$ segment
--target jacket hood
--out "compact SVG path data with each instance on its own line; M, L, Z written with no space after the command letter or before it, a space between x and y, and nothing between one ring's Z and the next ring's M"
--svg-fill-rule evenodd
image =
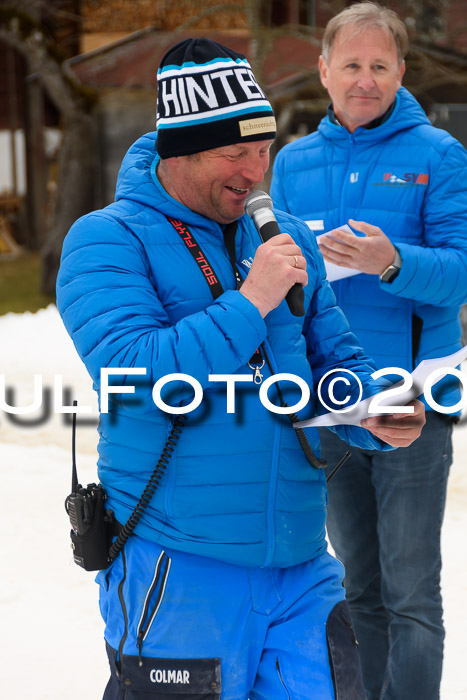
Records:
M153 207L158 203L161 192L155 191L155 187L150 173L152 164L156 157L155 144L157 132L150 132L140 137L128 150L122 162L118 175L116 187L116 201L123 199L132 199Z
M396 104L394 110L387 120L383 122L380 126L370 129L363 127L358 127L353 134L353 138L367 142L378 141L397 132L422 124L426 124L431 125L430 121L421 107L414 97L402 86L396 94ZM344 139L348 138L349 134L348 130L344 127L334 124L327 115L320 123L318 129L323 136L330 139Z
M193 211L171 196L162 186L157 176L156 171L160 157L155 148L157 130L141 136L130 148L122 161L117 180L115 201L129 200L154 209L161 213L181 220L188 225L208 225L212 228L213 222L202 215Z

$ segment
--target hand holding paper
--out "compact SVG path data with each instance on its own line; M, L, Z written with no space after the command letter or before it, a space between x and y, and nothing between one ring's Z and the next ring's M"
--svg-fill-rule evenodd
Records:
M407 447L416 439L420 436L421 431L426 421L425 416L425 406L421 401L413 400L406 407L410 412L371 417L363 420L361 426L367 429L378 438L389 444L393 447Z
M349 223L357 230L366 235L358 236L353 233L349 226L345 225L321 235L317 240L326 263L331 264L335 267L354 271L333 279L337 279L361 272L380 275L394 260L395 249L390 240L379 227L360 221L349 219Z
M354 408L348 411L332 412L304 421L296 423L294 427L321 427L335 425L349 425L360 426L363 420L396 412L398 407L401 412L411 402L427 390L428 385L432 386L444 376L467 359L467 345L449 356L424 360L413 371L403 382L398 382L379 393L356 404ZM389 367L384 373L390 374ZM459 410L454 407L454 411Z
M334 281L359 274L360 270L335 264L328 261L325 257L325 267L328 281ZM318 235L317 237L317 241L323 256L326 249L326 239L331 238L334 231L332 231ZM354 235L348 224L344 224L339 230L346 232L350 234Z

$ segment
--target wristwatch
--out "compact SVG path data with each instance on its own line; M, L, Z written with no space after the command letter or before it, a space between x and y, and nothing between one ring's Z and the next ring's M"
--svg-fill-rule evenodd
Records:
M399 273L401 269L402 261L399 250L395 246L395 256L393 261L380 275L380 280L383 282L390 283L396 278Z

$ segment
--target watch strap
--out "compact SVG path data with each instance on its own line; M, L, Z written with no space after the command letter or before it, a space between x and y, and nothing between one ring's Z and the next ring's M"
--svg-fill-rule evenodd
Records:
M395 256L393 261L380 275L380 280L383 282L390 283L396 278L400 271L402 266L402 261L400 253L397 247L395 247Z

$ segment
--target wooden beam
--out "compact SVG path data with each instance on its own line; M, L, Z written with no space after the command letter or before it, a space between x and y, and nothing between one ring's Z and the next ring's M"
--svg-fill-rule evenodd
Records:
M24 86L25 96L25 113L24 117L25 133L26 166L28 230L27 241L28 247L33 250L41 248L45 235L46 193L46 170L44 146L44 99L42 87L36 74L31 73L26 77Z

